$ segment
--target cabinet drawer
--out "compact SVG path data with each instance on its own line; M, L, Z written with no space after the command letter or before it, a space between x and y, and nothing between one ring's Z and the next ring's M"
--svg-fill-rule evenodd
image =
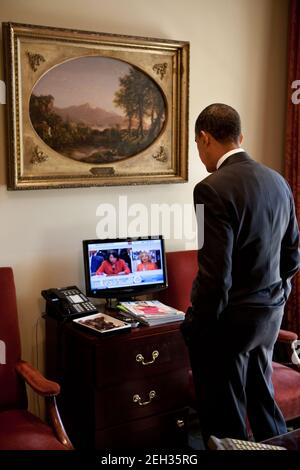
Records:
M124 337L120 341L119 345L108 343L98 344L96 348L96 357L95 382L97 386L106 386L116 384L123 381L143 377L148 377L182 367L188 367L188 353L180 332L174 331L167 334L161 334L149 336L144 336L140 338Z
M96 431L95 440L95 445L97 450L106 449L146 449L148 450L153 449L157 450L167 448L184 448L187 444L187 429L188 411L186 408L158 415L143 419L137 420L118 426Z
M102 428L115 425L135 419L139 419L148 416L173 410L187 405L188 401L188 375L186 370L178 370L170 373L141 380L133 380L125 382L116 387L109 387L95 390L95 422L96 428Z

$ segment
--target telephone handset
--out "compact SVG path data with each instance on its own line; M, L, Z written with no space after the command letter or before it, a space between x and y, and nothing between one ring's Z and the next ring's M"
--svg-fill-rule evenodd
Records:
M52 288L47 290L43 290L41 294L46 300L46 313L59 319L66 319L97 313L97 309L81 291L75 286L68 286L70 287L58 288Z

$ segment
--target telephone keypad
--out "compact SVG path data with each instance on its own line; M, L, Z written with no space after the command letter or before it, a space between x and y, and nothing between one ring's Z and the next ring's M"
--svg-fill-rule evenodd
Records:
M46 298L47 302L47 314L55 316L59 318L75 316L87 314L98 313L97 309L81 291L76 287L76 286L66 287L67 288L50 289L42 291L42 295Z

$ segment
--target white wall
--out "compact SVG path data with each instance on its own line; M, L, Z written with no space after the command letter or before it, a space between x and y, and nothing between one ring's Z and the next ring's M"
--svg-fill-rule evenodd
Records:
M44 304L39 294L42 288L75 284L83 287L83 274L81 240L96 237L96 209L100 203L109 202L118 205L118 198L120 194L129 196L129 203L142 202L149 206L151 202L184 203L191 202L193 186L207 174L198 158L194 141L194 122L201 109L212 102L225 102L237 108L241 115L244 131L244 146L254 158L280 171L283 164L283 149L286 83L286 47L288 2L284 0L120 0L52 0L44 3L39 0L0 0L0 20L105 32L173 39L189 40L191 45L190 80L190 112L189 183L183 184L81 189L70 189L31 191L6 191L6 105L0 105L0 209L1 219L0 242L0 264L13 266L15 275L24 358L43 367L43 328L40 319ZM185 240L176 240L172 237L167 242L167 250L179 250L185 248ZM0 79L4 78L2 62L0 68ZM36 332L38 337L38 359L36 353ZM32 402L31 407L38 409L36 404Z

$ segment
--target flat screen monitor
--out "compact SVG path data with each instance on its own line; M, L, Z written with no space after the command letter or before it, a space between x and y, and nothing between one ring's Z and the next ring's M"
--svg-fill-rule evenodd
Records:
M153 237L152 236L122 239L86 240L83 241L83 250L85 273L86 291L87 297L127 299L143 294L154 293L167 287L167 276L164 246L164 241L162 236Z

